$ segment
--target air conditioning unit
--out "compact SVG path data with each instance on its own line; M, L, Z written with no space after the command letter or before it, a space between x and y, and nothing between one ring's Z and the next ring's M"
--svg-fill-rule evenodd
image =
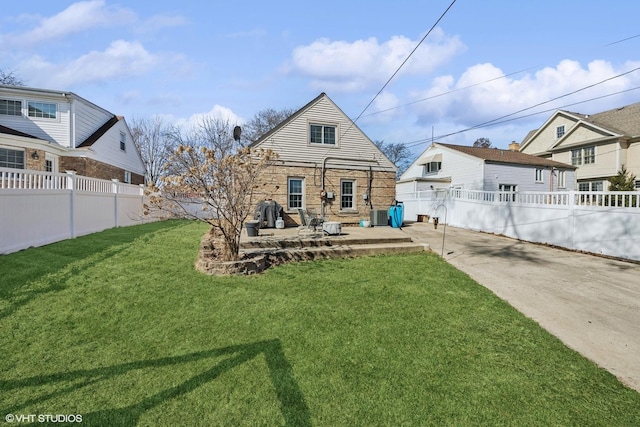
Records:
M371 225L374 226L385 226L389 225L388 218L388 210L371 210L370 213L370 217Z

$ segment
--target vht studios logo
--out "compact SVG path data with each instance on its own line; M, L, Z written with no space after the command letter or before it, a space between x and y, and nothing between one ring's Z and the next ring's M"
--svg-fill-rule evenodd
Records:
M4 419L8 423L21 423L28 422L32 423L36 422L43 423L47 422L50 423L82 423L82 415L78 414L71 414L67 415L61 414L7 414Z

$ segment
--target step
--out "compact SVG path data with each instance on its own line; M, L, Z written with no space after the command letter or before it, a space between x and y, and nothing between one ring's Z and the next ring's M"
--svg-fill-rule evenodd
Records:
M244 253L256 255L261 254L271 257L277 258L283 261L294 261L336 258L346 258L360 256L366 256L384 254L412 253L426 251L430 250L429 245L411 242L371 243L367 242L366 244L339 244L328 246L300 247L289 247L255 248L241 251Z
M323 236L315 238L303 236L297 237L285 237L287 238L266 236L267 237L254 237L242 242L240 246L242 249L275 248L305 248L328 247L343 246L366 245L384 245L391 244L412 243L411 237L390 237L368 238L361 238L345 236Z

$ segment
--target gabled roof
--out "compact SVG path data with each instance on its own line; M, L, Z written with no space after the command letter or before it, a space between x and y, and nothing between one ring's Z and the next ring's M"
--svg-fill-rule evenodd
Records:
M8 127L1 125L0 126L0 133L16 136L29 138L38 139L37 137Z
M590 115L564 110L557 110L540 128L530 131L521 142L522 149L544 128L558 115L565 115L573 118L579 121L572 127L574 128L580 125L581 123L595 127L615 135L632 137L636 137L640 136L640 102ZM554 145L558 145L559 141Z
M576 167L571 165L566 164L541 157L526 154L516 151L506 150L494 148L487 148L464 146L440 143L434 143L437 145L458 151L465 154L482 159L486 162L534 166L551 167L567 169L576 169Z
M251 148L257 145L270 137L288 124L323 97L327 97L326 93L322 92L316 97L301 108L285 119L272 129L264 134L260 138L249 145Z
M121 116L113 116L91 135L84 141L78 145L78 148L90 147L97 141L110 129L121 120L124 118Z
M577 113L572 114L581 117L582 121L610 130L615 133L630 136L640 136L640 102L590 115L585 115Z

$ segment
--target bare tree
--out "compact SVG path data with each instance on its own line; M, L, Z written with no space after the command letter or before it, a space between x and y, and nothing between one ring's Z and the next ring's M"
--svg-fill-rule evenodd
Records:
M0 69L0 84L6 85L19 86L24 86L25 84L24 80L16 74L14 70L7 71L3 69Z
M181 208L181 216L201 220L211 225L211 238L219 259L225 261L238 260L241 234L244 221L253 211L254 192L259 178L273 157L273 152L244 147L240 141L233 138L233 129L227 120L216 118L206 118L197 127L185 133L175 132L173 136L177 147L171 155L166 168L166 175L162 177L162 187L150 198L152 206L171 209L176 207ZM197 199L202 205L202 214L191 213L186 205L191 204Z
M161 117L157 116L153 118L148 118L134 117L132 120L131 129L133 141L141 156L145 169L145 175L147 186L156 187L160 185L160 180L164 172L166 164L172 151L174 139L173 137L176 131L172 125L165 123Z
M244 124L242 129L244 137L250 142L254 142L293 114L297 110L289 109L276 110L271 108L267 108L258 112L248 122Z
M473 147L486 148L491 148L492 146L492 144L488 138L482 137L480 138L479 138L473 143Z
M413 156L410 150L402 143L391 143L387 144L383 140L378 141L374 141L374 144L395 164L398 169L397 176L400 176L407 168L411 163Z

